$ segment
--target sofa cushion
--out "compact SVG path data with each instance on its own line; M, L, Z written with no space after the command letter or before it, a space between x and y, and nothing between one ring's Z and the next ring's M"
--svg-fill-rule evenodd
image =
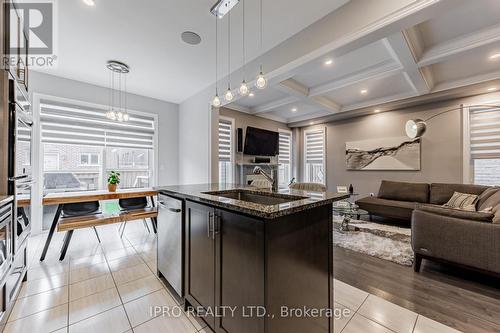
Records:
M414 202L427 203L429 199L429 184L419 183L398 182L383 180L380 187L378 195L379 198L383 199Z
M490 213L467 211L445 207L435 205L425 204L422 205L418 205L416 209L417 209L432 213L445 216L450 217L468 220L478 221L491 223L495 214Z
M447 203L446 203L442 206L446 207L459 209L467 211L476 211L476 206L475 204L478 198L478 195L472 194L462 193L458 192L454 192L454 193Z
M481 193L478 198L476 205L476 210L481 210L480 208L489 198L500 190L500 188L498 187L490 187Z
M498 224L500 224L500 190L498 190L492 195L487 198L489 199L484 200L478 207L478 211L488 210L491 209L491 212L495 215L493 219L493 223Z
M457 184L435 183L430 184L430 199L429 203L438 205L442 205L446 203L452 196L456 192L471 194L479 195L483 193L489 186L478 185L464 184Z
M356 203L360 208L365 210L374 215L386 217L408 221L411 221L411 215L417 204L413 202L403 201L391 200L374 197L368 197L357 200Z

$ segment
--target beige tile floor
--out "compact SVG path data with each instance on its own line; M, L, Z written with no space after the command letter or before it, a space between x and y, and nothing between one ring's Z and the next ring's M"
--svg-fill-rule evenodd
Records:
M92 230L80 230L75 232L66 259L62 262L58 261L59 250L62 243L63 234L55 235L45 262L38 261L47 234L31 237L29 245L29 262L28 281L24 283L5 329L6 333L43 332L82 332L86 333L101 332L113 333L130 332L157 332L182 333L209 332L192 317L182 313L180 317L156 316L150 313L150 307L155 305L176 306L175 300L156 276L156 240L154 234L148 234L141 222L129 223L122 240L117 230L117 225L98 227L102 242L98 243ZM335 307L345 315L335 320L335 333L351 333L381 332L396 333L452 333L457 331L396 305L336 280L335 285Z

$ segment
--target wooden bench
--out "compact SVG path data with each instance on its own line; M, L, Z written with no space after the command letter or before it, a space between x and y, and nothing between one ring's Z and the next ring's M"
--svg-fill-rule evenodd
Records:
M145 207L147 208L129 210L114 214L96 214L73 217L61 217L57 225L57 232L67 232L65 236L62 249L61 248L60 260L64 260L74 230L85 228L94 228L99 226L136 220L140 220L148 218L155 219L158 215L157 207Z

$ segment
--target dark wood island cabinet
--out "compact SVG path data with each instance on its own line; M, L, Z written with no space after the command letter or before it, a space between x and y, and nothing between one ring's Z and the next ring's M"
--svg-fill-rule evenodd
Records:
M206 193L214 190L214 185L206 186L196 195L186 190L187 186L176 192L169 188L162 193L184 198L185 202L184 236L185 240L184 298L186 307L201 317L214 332L236 333L333 332L333 232L331 203L344 197L331 194L327 197L312 193L261 193L257 195L269 195L270 201L275 196L296 195L294 201L271 205L248 203L243 200L223 197L219 200L218 193ZM246 191L233 188L224 192Z

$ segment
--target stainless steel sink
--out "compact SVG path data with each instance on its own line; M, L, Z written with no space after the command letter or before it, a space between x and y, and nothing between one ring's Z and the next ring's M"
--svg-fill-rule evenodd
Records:
M245 190L228 190L226 191L204 192L206 194L238 200L248 202L264 205L274 205L286 203L299 200L306 199L306 197L296 196L283 194L265 193L254 193L253 191Z

